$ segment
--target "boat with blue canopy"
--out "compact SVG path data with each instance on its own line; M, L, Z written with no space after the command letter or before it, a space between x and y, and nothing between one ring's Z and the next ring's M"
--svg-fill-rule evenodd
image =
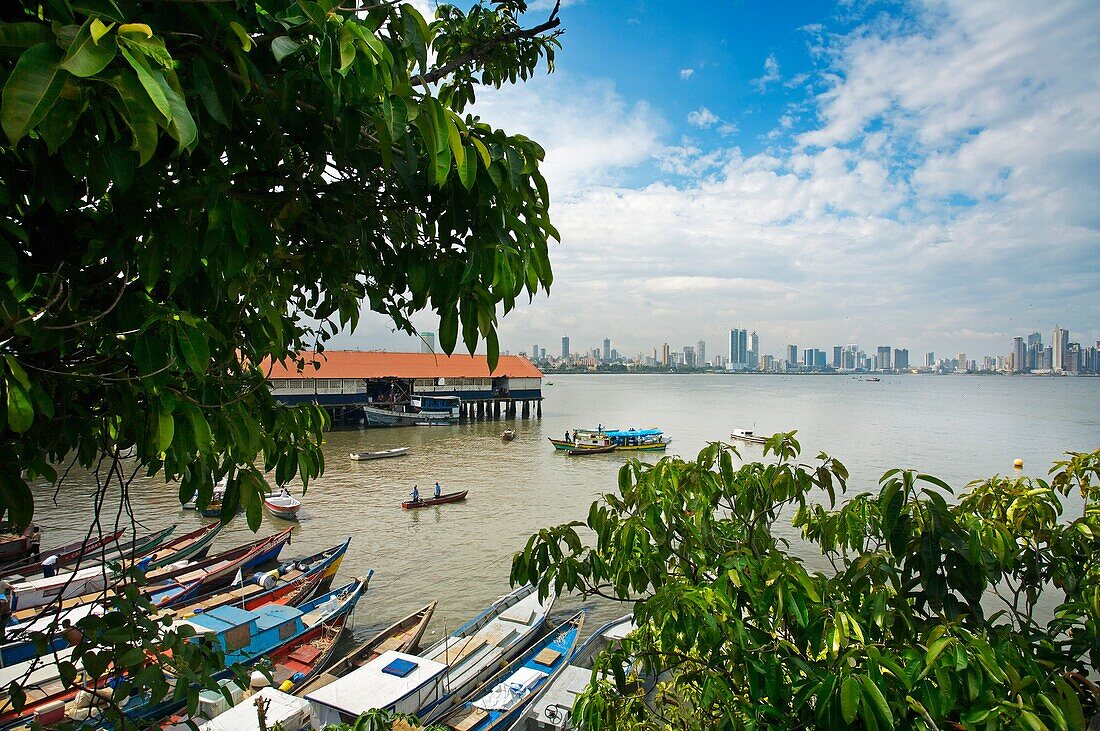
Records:
M656 428L619 430L598 428L594 430L590 429L577 429L566 433L564 439L549 438L555 449L572 453L582 453L586 450L617 451L664 451L671 441L661 430Z

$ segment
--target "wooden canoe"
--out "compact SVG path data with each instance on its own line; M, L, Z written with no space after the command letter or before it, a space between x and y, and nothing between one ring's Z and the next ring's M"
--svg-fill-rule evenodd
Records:
M401 503L402 508L407 509L416 509L465 500L468 490L463 491L443 494L438 498L432 498L422 499L415 501L406 501Z
M433 601L426 606L412 613L379 632L336 662L331 668L296 690L296 695L302 697L363 666L388 651L393 650L409 654L415 654L419 648L419 643L434 612L437 602Z

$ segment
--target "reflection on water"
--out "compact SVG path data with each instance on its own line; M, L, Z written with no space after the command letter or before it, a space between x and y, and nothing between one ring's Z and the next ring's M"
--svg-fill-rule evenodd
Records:
M555 386L546 389L543 420L485 421L449 427L332 431L326 438L326 474L308 487L294 539L283 556L306 554L354 538L341 569L341 579L376 572L356 615L357 635L382 626L436 599L441 600L425 641L459 625L507 590L511 556L541 527L586 517L589 504L603 492L614 490L616 471L628 458L617 454L572 458L554 451L546 438L576 427L661 427L674 439L668 453L692 458L709 440L728 439L733 428L752 428L761 434L798 428L805 459L823 450L841 459L851 470L854 490L871 489L882 472L893 466L916 466L959 487L969 479L1010 472L1013 458L1023 458L1028 474L1043 475L1062 450L1095 450L1100 436L1100 379L1067 378L885 377L879 384L838 377L716 376L554 376ZM87 476L71 476L55 507L49 485L36 488L38 522L47 528L44 546L64 544L86 530L93 483ZM196 528L204 518L179 508L176 487L155 478L136 480L131 488L136 516L149 531L177 521L180 532ZM400 509L415 483L427 495L438 480L444 492L469 489L467 501L418 510ZM407 457L359 462L347 458L350 451L385 449L409 445ZM252 538L240 517L216 539L215 552ZM591 627L623 613L622 607L595 605ZM269 534L293 524L266 516L261 534ZM572 597L560 600L555 616L581 605ZM744 459L760 458L760 447L740 445ZM504 444L499 435L507 427L516 428L516 440ZM640 459L654 461L661 455L641 454Z

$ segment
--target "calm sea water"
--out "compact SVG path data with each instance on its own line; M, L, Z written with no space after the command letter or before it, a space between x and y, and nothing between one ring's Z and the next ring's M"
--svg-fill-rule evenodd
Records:
M541 527L585 517L591 501L615 488L616 471L627 458L613 454L576 459L555 452L546 438L576 427L662 427L673 439L669 453L691 458L711 440L728 439L731 429L750 428L761 434L797 429L806 460L823 451L844 461L851 473L850 490L872 489L883 472L892 467L915 467L944 479L957 488L973 479L1012 472L1013 459L1025 459L1025 473L1041 477L1064 450L1087 451L1100 447L1100 379L888 376L876 383L836 376L550 376L546 380L542 419L478 422L450 427L335 431L326 436L326 475L310 485L292 545L284 550L283 557L309 553L354 538L341 570L341 579L376 571L356 616L356 634L362 636L437 598L440 602L428 638L455 628L507 590L511 556ZM70 542L86 529L92 484L86 476L73 476L54 505L48 485L37 488L37 521L46 528L45 547ZM138 479L132 487L134 512L147 530L179 522L179 532L196 528L204 518L179 508L176 487L154 479ZM445 491L469 489L467 502L414 511L398 507L415 483L427 494L438 480ZM349 461L348 452L410 446L407 457L367 462ZM217 538L215 552L253 538L240 517ZM592 624L625 612L621 606L593 605ZM575 597L559 599L555 615L581 605ZM262 535L290 524L265 516ZM517 440L503 444L498 435L507 427L517 428ZM741 446L745 459L760 458L759 447Z

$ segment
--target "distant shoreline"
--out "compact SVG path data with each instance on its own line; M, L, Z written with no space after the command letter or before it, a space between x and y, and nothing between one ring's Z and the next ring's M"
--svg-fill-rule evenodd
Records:
M946 377L968 376L975 377L1006 377L1036 379L1080 378L1100 378L1100 374L1085 373L1073 374L1069 373L1047 374L986 372L952 373L931 372L921 373L897 372L876 372L862 373L775 371L704 371L694 370L690 371L668 370L620 371L559 370L561 371L543 371L543 381L552 376L594 375L603 376L674 375L685 376L700 376L711 375L734 376L811 376L848 377L859 380L866 380L888 376L919 377L925 376Z

